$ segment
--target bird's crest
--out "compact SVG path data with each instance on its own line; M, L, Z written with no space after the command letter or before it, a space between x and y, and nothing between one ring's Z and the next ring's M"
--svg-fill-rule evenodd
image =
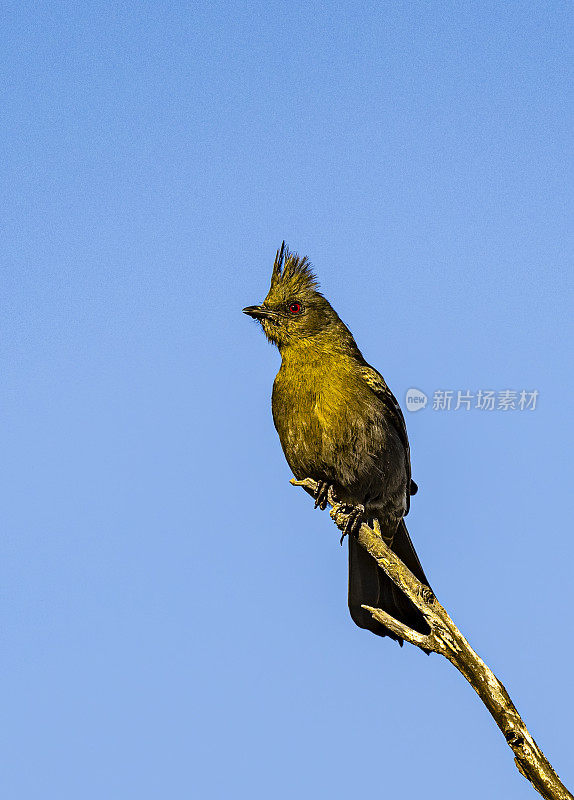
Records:
M277 251L273 267L271 286L271 290L284 289L293 294L297 294L306 290L315 292L318 290L319 284L307 256L301 257L296 253L291 253L283 240L280 250Z

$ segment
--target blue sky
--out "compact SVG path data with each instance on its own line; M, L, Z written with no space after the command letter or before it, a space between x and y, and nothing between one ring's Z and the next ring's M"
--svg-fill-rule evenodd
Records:
M534 792L514 768L510 750L472 690L445 660L377 638L353 626L346 609L346 554L331 523L289 479L270 415L270 391L280 358L241 309L266 295L274 253L282 239L313 261L325 293L404 406L406 389L437 390L539 390L535 411L406 411L415 480L420 484L408 526L437 594L476 649L502 679L538 742L571 789L574 783L569 725L574 713L572 686L572 343L571 211L572 7L567 2L109 3L3 3L1 108L2 112L1 474L4 796L14 798L286 798L387 796L453 798L527 798Z

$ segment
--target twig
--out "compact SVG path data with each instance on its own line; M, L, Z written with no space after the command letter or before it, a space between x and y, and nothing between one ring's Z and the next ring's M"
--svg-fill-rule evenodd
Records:
M390 578L407 596L423 614L430 628L429 635L424 635L411 629L380 609L364 606L373 617L399 636L417 647L443 655L458 669L475 690L489 711L513 751L517 768L546 800L574 800L530 734L503 685L470 645L430 589L419 581L381 538L380 532L363 523L358 534L358 540ZM350 508L338 502L332 491L329 491L329 503L332 507L330 514L339 529L344 530ZM314 480L308 478L303 480L291 480L292 485L301 486L314 492L318 485Z

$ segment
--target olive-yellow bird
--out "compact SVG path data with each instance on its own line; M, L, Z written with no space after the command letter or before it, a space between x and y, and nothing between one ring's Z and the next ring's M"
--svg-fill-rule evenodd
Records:
M378 520L382 534L393 550L423 583L428 583L404 523L416 485L411 478L410 451L404 418L397 401L380 374L365 361L351 333L327 300L318 290L318 283L307 258L290 252L283 243L275 258L270 289L262 305L245 307L244 312L260 322L268 339L278 347L282 360L273 388L272 399L273 418L286 459L296 478L312 477L319 484L315 504L325 509L328 488L332 486L338 498L353 508L348 528L349 564L348 600L351 617L357 625L379 635L401 640L362 608L362 604L380 608L419 632L428 633L428 627L422 615L359 544L355 534L362 521Z

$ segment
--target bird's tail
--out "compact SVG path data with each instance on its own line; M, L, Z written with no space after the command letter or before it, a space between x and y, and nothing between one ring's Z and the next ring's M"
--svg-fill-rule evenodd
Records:
M399 621L419 632L425 634L429 633L429 628L422 614L406 596L391 580L364 548L359 543L355 537L349 535L349 585L348 600L350 613L353 620L359 627L367 629L380 636L388 636L398 641L402 647L403 640L382 624L372 618L370 613L360 606L365 605L382 609ZM401 520L393 539L392 549L418 579L425 584L429 585L403 520Z

